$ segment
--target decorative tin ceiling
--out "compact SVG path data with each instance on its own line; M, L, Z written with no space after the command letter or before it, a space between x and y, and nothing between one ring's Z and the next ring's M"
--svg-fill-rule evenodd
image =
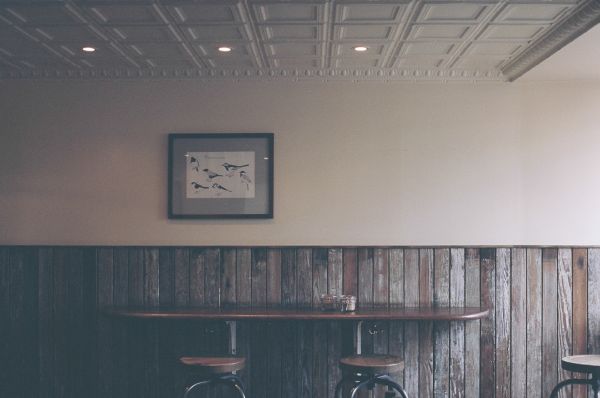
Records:
M114 0L76 1L55 1L49 0L15 1L0 0L0 78L153 78L247 79L454 80L512 80L597 23L600 12L600 0L522 1L443 1L436 0L378 1L331 0L309 1L222 0L218 1L122 1ZM220 46L230 46L232 51L225 53L217 51ZM87 46L95 48L96 52L88 53L81 50ZM365 52L355 51L356 46L367 47Z

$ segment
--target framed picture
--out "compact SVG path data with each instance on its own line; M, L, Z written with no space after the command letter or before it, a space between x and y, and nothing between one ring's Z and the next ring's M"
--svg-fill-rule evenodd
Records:
M168 215L171 219L194 218L273 218L273 167L274 137L272 133L204 133L200 134L169 134L168 173Z

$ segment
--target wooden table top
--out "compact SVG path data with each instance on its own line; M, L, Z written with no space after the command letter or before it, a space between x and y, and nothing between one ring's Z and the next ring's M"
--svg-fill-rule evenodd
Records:
M196 307L109 307L102 310L108 316L144 319L195 319L218 320L393 320L416 321L465 321L481 319L490 314L488 309L477 307L453 307L449 308L417 307L403 307L367 309L360 308L353 312L323 311L317 308L281 308L247 307L212 308Z

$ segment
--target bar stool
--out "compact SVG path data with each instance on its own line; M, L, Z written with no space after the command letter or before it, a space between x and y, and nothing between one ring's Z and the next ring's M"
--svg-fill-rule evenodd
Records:
M404 369L404 363L401 358L389 355L355 355L340 359L339 365L342 371L343 377L336 387L334 398L342 398L341 395L343 385L348 382L352 383L350 398L354 398L361 388L373 389L375 385L380 385L387 386L390 391L395 390L404 398L409 398L401 386L392 379L388 374L399 372Z
M241 357L182 357L178 361L187 367L191 367L197 373L199 380L185 388L184 398L187 398L192 391L202 386L213 384L219 384L229 386L236 390L241 398L245 398L245 391L242 380L234 372L241 370L245 367L245 358Z
M591 374L591 379L571 379L565 380L557 384L551 393L550 398L557 398L559 390L563 387L570 385L590 385L592 388L594 398L600 398L600 355L577 355L575 356L571 356L563 357L561 361L561 366L563 370L574 372Z

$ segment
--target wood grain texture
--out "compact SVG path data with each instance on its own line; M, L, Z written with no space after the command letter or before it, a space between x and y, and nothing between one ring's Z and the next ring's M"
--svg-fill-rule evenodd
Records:
M477 398L481 395L479 393L480 361L480 320L473 322L467 322L465 326L465 355L464 359L465 363L465 398ZM467 248L465 251L465 305L469 306L476 305L480 305L480 264L479 249Z
M520 396L525 397L527 389L527 380L526 373L522 370L527 368L527 256L526 249L522 248L512 248L511 279L511 382L511 387L512 397Z
M405 366L404 375L405 379L404 383L405 389L408 395L414 397L419 396L419 332L419 324L415 322L406 322L405 327ZM406 249L404 253L404 268L405 284L404 288L405 296L405 305L410 306L415 306L419 304L419 251L416 249Z
M542 398L542 393L541 389L542 383L542 262L541 249L527 248L527 398Z
M480 289L481 305L490 309L490 316L481 320L480 351L480 395L483 397L493 397L495 394L495 374L496 370L494 358L495 354L495 290L496 286L495 281L496 249L480 249Z
M448 322L436 322L433 329L434 359L434 397L449 397L450 387L450 331ZM437 307L448 307L450 303L450 249L436 248L434 252L434 271L433 304Z
M452 397L460 398L465 396L465 322L450 322L450 360L449 379L450 383L449 396ZM465 250L462 248L454 248L450 250L450 306L455 307L461 307L465 306Z
M419 398L432 397L434 393L434 345L433 324L428 322L418 324L419 336L419 357L418 361L419 371ZM434 249L419 249L419 305L430 305L434 303Z
M558 253L556 248L544 248L542 252L542 324L542 397L550 396L551 392L558 380L558 304Z
M564 380L571 377L571 373L566 371L561 370L560 364L561 358L572 354L572 319L573 313L572 298L573 294L572 287L572 275L573 271L572 262L572 250L568 248L560 248L558 251L558 343L558 351L557 366L559 370L558 380ZM572 396L572 388L569 386L559 391L559 398L568 398Z
M588 249L577 248L573 250L573 277L572 286L573 308L573 314L572 318L573 324L573 354L575 355L587 353L587 329L588 307ZM573 398L582 398L587 397L587 388L584 386L573 386Z
M446 337L441 324L393 321L376 322L383 333L366 337L365 348L373 352L388 352L405 358L405 372L394 376L412 396L487 397L545 397L553 383L570 375L557 369L560 356L600 349L597 331L600 327L599 301L600 248L408 248L388 247L333 248L99 247L0 247L0 357L7 359L0 364L0 395L36 397L106 396L124 398L179 396L187 376L177 364L179 355L220 355L227 351L223 320L132 320L106 316L97 309L112 305L176 306L184 312L191 305L241 304L240 311L264 308L279 312L279 305L299 310L318 304L319 294L342 292L361 296L375 319L386 319L379 307L425 303L444 305L489 306L493 313L479 322L451 322ZM241 373L253 397L330 397L341 375L338 366L340 355L352 353L352 338L348 346L348 322L325 317L315 320L305 314L293 321L273 320L265 316L256 321L238 321L238 350L247 358L248 368ZM207 397L231 397L221 388L205 392ZM574 397L587 397L587 392L574 388ZM570 390L564 389L560 397L571 398Z

